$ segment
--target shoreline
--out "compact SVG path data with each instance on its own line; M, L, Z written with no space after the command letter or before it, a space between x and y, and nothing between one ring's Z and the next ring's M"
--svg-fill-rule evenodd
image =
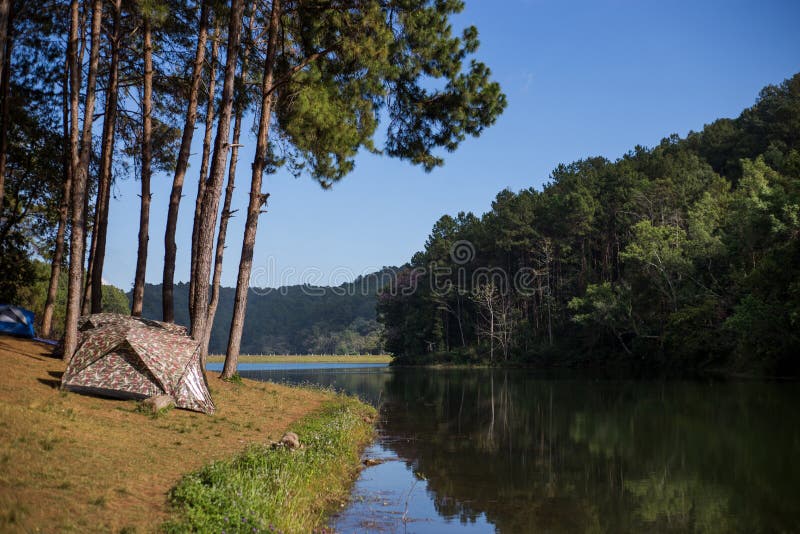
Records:
M240 355L238 358L238 363L392 363L393 357L389 355L322 355L308 354L306 355ZM225 359L225 355L214 354L207 357L206 363L223 363Z
M65 363L51 356L52 346L34 341L0 335L0 358L4 365L0 383L0 532L25 532L43 530L74 532L160 532L168 521L176 521L180 517L169 501L169 492L187 476L220 462L230 462L248 450L280 440L286 431L320 419L332 402L345 402L334 393L317 389L291 387L246 379L225 383L210 373L208 382L218 411L212 416L174 409L156 417L140 412L135 401L99 398L59 390ZM342 456L348 463L344 467L352 473L358 468L362 444L347 436L355 456ZM340 479L339 495L349 495L351 479ZM362 428L372 433L372 417L365 413ZM298 503L294 509L301 510L310 503ZM317 509L314 516L325 521ZM373 408L357 403L367 411Z
M353 485L362 467L360 457L366 445L374 439L374 423L377 411L354 398L341 395L324 403L322 408L299 421L289 429L299 438L300 445L296 449L279 443L250 445L246 450L230 458L214 462L184 476L170 492L170 500L177 514L162 527L167 533L198 532L328 532L328 519L348 502Z

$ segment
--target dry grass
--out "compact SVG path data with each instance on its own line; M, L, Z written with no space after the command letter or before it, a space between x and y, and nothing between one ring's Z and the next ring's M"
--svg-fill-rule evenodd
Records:
M315 354L299 355L262 355L240 355L238 359L239 363L390 363L394 358L389 355L322 355ZM208 362L213 362L217 363L224 362L225 355L208 355Z
M138 412L136 402L104 399L63 392L58 389L64 364L50 355L51 346L0 335L0 530L4 532L152 532L168 517L166 494L185 473L198 469L212 460L228 457L244 449L247 444L278 439L289 425L318 408L332 396L324 392L299 389L245 380L240 384L222 382L213 373L208 377L218 413L211 416L175 409L157 419Z

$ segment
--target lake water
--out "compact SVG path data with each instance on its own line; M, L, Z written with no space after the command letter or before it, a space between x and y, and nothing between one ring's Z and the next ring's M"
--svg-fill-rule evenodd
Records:
M242 376L291 383L316 383L353 393L382 408L378 438L365 455L386 461L363 471L355 486L352 502L331 524L339 532L550 532L554 533L593 532L800 532L800 389L793 383L631 380L603 380L547 377L523 370L440 370L353 366L335 369L243 370Z

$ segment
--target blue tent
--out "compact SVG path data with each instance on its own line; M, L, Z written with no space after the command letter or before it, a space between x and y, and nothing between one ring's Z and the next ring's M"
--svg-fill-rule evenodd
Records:
M34 313L26 309L17 306L0 304L0 333L16 335L31 338L35 337L34 328Z

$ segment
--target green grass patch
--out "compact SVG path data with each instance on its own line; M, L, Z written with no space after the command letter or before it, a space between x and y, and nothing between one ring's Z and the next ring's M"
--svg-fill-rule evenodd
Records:
M324 405L320 411L299 421L290 429L300 437L302 448L294 450L263 444L253 445L232 459L214 462L198 471L185 476L170 493L170 501L175 511L175 517L164 526L166 532L310 532L324 524L330 512L348 498L350 486L358 470L360 450L373 436L374 409L353 398L339 396Z
M307 355L240 355L238 359L238 363L348 363L390 363L394 358L389 355L321 355L309 354ZM209 355L206 362L222 363L225 359L225 355Z
M223 380L236 385L241 386L243 385L243 381L241 376L237 373L234 373L233 375L228 378L223 378Z

